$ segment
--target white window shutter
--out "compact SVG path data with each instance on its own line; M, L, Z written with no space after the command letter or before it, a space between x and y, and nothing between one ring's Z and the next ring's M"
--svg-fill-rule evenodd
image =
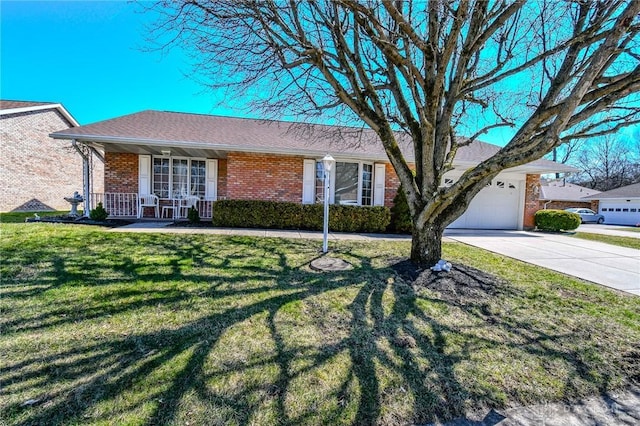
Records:
M211 200L217 200L217 191L218 169L218 159L208 159L206 169L206 190L205 194L206 199Z
M316 164L315 160L305 159L303 165L303 180L302 203L305 204L313 204L315 199L315 180Z
M139 178L138 193L141 195L146 195L151 193L151 155L139 155Z
M376 163L374 169L374 189L373 206L383 206L385 199L385 164Z

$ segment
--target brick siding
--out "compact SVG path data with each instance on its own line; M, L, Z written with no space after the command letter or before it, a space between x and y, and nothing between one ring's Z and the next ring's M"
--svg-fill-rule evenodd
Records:
M75 191L83 193L83 177L82 158L72 146L70 141L49 138L50 133L70 128L71 124L55 109L0 115L0 211L27 210L43 210L47 208L70 211L70 205L63 198L72 196ZM95 158L94 165L94 191L102 191L102 182L103 164Z
M588 208L597 211L597 201L593 202L589 201L580 202L572 201L552 201L547 204L548 200L539 200L539 209L544 209L546 203L546 209L557 209L561 210L569 208ZM595 202L595 208L593 207Z
M227 165L228 163L226 159L218 159L218 174L217 189L217 193L218 199L222 200L227 199Z
M539 210L540 175L526 174L525 191L525 200L524 211L523 226L525 230L534 228L535 226L534 216L536 211Z
M302 198L303 166L304 157L251 153L229 152L226 159L218 159L218 199L259 200L301 202ZM121 153L106 153L105 179L104 184L105 192L138 192L138 158L137 154ZM523 221L525 229L532 229L534 225L534 213L541 208L538 200L540 180L540 175L526 175L526 181L524 215ZM399 180L391 164L387 163L385 170L385 206L391 207L399 186Z
M227 157L227 173L226 190L228 199L246 200L250 199L259 200L294 202L300 203L302 199L303 165L303 157L230 152Z
M139 164L138 155L130 153L123 153L105 152L105 159L104 184L104 192L109 193L138 193L139 175L138 177Z
M396 195L400 185L400 182L395 171L393 167L390 163L385 163L385 192L384 205L390 208L394 205L393 201Z

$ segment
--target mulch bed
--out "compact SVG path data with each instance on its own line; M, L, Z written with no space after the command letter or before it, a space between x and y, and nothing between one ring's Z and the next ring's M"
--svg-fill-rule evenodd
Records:
M62 216L49 216L37 218L35 217L26 219L26 222L31 223L54 223L73 224L88 225L108 227L110 228L124 226L133 223L133 221L121 219L108 219L104 221L96 221L86 217L76 217L64 215Z
M496 297L509 286L507 281L472 267L461 264L454 264L449 272L443 271L437 272L419 267L409 260L403 260L391 266L403 280L417 288L426 288L438 292L443 300L464 304L470 302L474 303Z

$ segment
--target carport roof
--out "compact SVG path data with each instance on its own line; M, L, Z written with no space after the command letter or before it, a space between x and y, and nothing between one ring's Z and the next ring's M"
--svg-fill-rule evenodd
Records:
M180 148L197 150L232 151L312 156L320 157L329 152L334 156L349 157L379 161L389 161L376 133L369 129L278 121L147 110L140 112L53 133L49 136L58 139L73 139L94 144L102 148L121 146L153 146L158 153L161 148ZM499 146L476 141L459 150L456 157L456 164L474 164L488 158L499 150ZM517 168L532 173L569 172L575 168L542 159ZM399 132L398 141L409 162L414 161L411 139Z

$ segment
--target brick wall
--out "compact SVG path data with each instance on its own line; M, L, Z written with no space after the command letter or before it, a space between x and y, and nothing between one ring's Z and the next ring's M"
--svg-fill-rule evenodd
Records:
M539 199L540 179L540 175L526 174L524 215L523 225L524 229L533 229L535 226L534 216L536 211L539 210Z
M138 193L138 176L139 162L137 154L127 153L123 153L105 152L105 159L104 182L104 192L109 193Z
M552 201L546 205L546 209L557 209L561 210L574 207L581 208L592 208L593 204L589 201L582 202L568 201ZM540 200L538 209L544 209L545 205L548 201Z
M69 211L71 206L62 198L72 196L75 191L82 193L83 185L82 159L72 146L70 141L52 139L48 135L53 132L70 128L71 124L55 109L19 113L0 116L0 211L25 210L44 210L48 208ZM95 158L94 165L94 189L102 190L102 163Z
M393 167L390 163L385 163L385 195L384 206L391 208L393 205L393 201L396 195L400 185L400 182L395 171Z
M259 154L230 152L227 157L226 171L227 169L226 192L227 199L250 199L275 201L302 202L303 157L273 155L269 154Z
M218 199L222 200L227 199L227 159L218 159L218 174L217 191Z

